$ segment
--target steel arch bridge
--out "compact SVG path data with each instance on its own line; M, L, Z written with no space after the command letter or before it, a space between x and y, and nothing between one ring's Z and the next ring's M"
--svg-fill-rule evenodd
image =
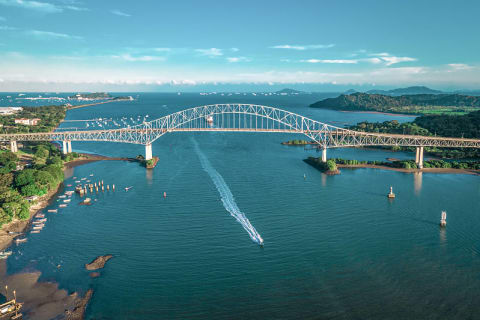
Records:
M391 134L370 133L354 131L326 124L282 109L266 106L250 104L214 104L191 108L170 114L161 118L134 126L117 129L91 130L20 134L0 134L0 141L64 141L64 150L66 142L77 141L97 141L141 144L146 146L147 158L151 158L151 143L167 133L174 132L200 132L204 131L237 132L269 132L302 134L314 141L324 150L326 158L326 148L333 148L368 146L412 146L417 147L417 163L419 159L419 148L422 155L425 146L445 147L480 148L480 140L475 139L453 138Z

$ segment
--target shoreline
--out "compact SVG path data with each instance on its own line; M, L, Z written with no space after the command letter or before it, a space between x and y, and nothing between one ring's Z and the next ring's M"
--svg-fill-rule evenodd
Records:
M476 175L480 175L480 171L471 170L465 169L443 168L433 168L413 169L395 168L387 166L378 165L366 164L351 165L337 164L337 168L354 169L368 168L371 169L380 169L400 172L407 173L426 173L449 174L463 174Z
M0 229L0 251L4 251L13 244L14 239L20 235L18 234L11 234L8 232L19 232L24 235L29 227L34 216L49 205L51 204L54 199L64 188L64 182L62 181L57 187L57 188L40 197L29 209L30 215L27 220L20 220L16 219L3 225ZM82 154L82 157L76 159L64 164L63 170L66 178L68 178L68 171L78 166L99 161L126 161L135 162L139 160L132 158L110 157L98 155Z
M393 116L415 117L421 116L419 115L414 114L396 113L390 112L372 111L357 111L339 110L335 110L338 111L346 113L360 113L375 114L379 114Z

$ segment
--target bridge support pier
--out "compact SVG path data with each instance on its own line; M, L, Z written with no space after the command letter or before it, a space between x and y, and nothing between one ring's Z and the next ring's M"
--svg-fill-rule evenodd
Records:
M150 144L146 144L145 147L145 160L151 160L152 158L152 145Z
M424 158L423 153L424 151L424 147L416 147L416 157L415 161L418 167L418 168L423 169L423 162Z
M67 141L62 141L62 152L63 154L67 154L68 152L67 145Z
M72 146L71 141L67 141L67 149L68 153L72 153Z
M328 148L324 147L322 149L322 162L325 162L323 163L327 162L327 149Z
M10 142L10 148L11 152L18 152L17 142L13 140L11 141Z

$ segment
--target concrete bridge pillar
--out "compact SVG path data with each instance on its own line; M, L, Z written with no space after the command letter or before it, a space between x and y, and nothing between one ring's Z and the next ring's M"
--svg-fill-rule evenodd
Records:
M424 147L416 147L416 158L415 160L418 167L418 168L423 169L423 162L424 158L423 154L424 150Z
M63 154L67 154L68 152L67 145L67 141L63 141L62 144L62 152Z
M322 162L327 162L327 149L328 148L324 147L322 149Z
M18 152L17 142L12 140L11 142L10 140L10 145L11 149L10 147L11 152Z
M152 146L151 144L147 144L146 146L145 144L145 160L151 160L152 158Z
M67 147L68 153L72 153L72 146L71 141L67 141Z

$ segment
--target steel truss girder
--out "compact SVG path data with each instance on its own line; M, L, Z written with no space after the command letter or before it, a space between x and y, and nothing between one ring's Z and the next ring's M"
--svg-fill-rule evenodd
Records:
M387 146L424 146L459 148L480 148L480 140L472 139L383 134L359 132L333 126L284 110L267 106L248 104L215 104L196 107L176 112L155 120L126 128L105 130L72 131L24 134L0 134L0 141L94 141L117 142L148 145L168 132L200 131L251 132L278 132L303 134L323 147L332 148L382 145ZM215 127L210 127L207 122L207 117L214 118Z

